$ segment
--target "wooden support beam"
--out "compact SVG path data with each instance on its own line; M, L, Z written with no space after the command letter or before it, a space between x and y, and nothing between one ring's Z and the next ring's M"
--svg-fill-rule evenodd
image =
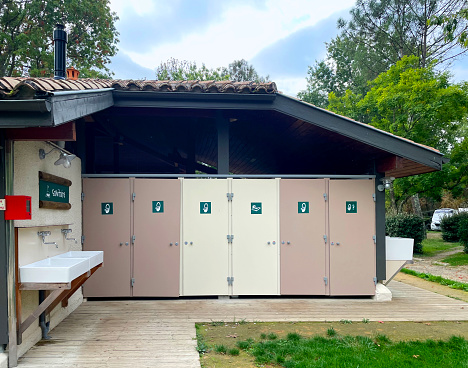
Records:
M40 200L39 203L39 208L49 209L68 210L71 208L71 204L69 203L62 203L58 202L46 201Z
M24 322L20 323L20 325L18 337L18 344L22 343L21 342L20 340L23 333L47 308L63 291L61 289L57 289L52 292L28 317Z
M71 283L20 283L19 285L19 289L22 290L55 290L59 289L63 290L67 290L71 288Z
M76 141L76 133L75 122L71 122L54 127L36 127L26 128L6 129L6 135L10 140L17 141Z
M39 179L42 180L58 184L65 186L69 186L68 187L72 185L72 181L69 180L58 176L47 173L40 171L39 172Z

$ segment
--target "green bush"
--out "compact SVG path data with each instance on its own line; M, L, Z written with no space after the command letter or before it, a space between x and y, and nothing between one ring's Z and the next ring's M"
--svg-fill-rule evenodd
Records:
M464 252L468 254L468 216L461 216L461 218L459 222L458 233L459 238L464 247Z
M449 242L457 242L460 240L459 233L459 223L462 218L468 218L468 213L463 212L459 214L455 214L452 216L443 218L440 225L442 233L442 237L444 241Z
M413 249L414 253L422 253L422 242L426 237L426 230L424 226L424 222L422 218L418 216L410 214L400 214L392 216L386 216L386 233L388 236L395 237L411 238L414 239L414 245Z

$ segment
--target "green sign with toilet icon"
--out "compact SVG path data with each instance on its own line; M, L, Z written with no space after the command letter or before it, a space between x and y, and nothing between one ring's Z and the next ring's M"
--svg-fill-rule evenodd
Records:
M309 202L298 202L298 213L309 213Z
M111 202L107 202L105 203L101 203L101 214L104 215L112 215L113 213L113 203Z
M155 213L164 213L164 201L152 201L152 212Z
M200 214L211 214L211 202L200 202Z

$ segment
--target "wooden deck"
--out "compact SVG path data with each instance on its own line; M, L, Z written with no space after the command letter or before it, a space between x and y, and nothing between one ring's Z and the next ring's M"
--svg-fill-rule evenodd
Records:
M376 302L368 298L308 298L292 299L276 298L254 299L191 299L161 300L91 301L83 304L73 313L50 333L52 340L34 347L18 362L20 368L55 367L71 367L90 368L113 367L176 367L181 368L200 367L198 355L195 349L196 344L194 323L214 320L230 321L244 319L248 321L316 321L349 319L359 321L365 318L372 320L393 321L468 320L468 303L453 299L395 281L391 281L389 287L393 293L393 302Z

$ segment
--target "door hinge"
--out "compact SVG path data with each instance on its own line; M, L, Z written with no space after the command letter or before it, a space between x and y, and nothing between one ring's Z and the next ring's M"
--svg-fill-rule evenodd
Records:
M134 246L136 237L135 235L132 235L132 243Z
M234 277L227 277L228 286L232 286L233 285Z
M375 277L373 278L374 284L375 285L377 285L377 278Z
M325 201L329 200L328 199L328 197L327 193L324 193L323 196Z
M228 244L229 243L233 243L234 235L227 235Z
M131 278L131 287L133 287L135 282L135 278Z
M374 192L372 196L374 201L375 203L376 201L376 195Z
M326 277L323 278L324 280L325 285L328 285L328 278Z
M135 201L136 194L134 191L132 194L132 201Z
M374 235L372 236L374 243L375 245L376 243L376 235Z
M323 238L326 245L327 243L327 235L323 235Z
M234 193L227 193L227 195L228 201L232 201L233 199Z
M84 201L85 195L85 194L83 191L81 194L81 201Z
M85 238L84 234L82 237L81 235L81 244L84 244Z

